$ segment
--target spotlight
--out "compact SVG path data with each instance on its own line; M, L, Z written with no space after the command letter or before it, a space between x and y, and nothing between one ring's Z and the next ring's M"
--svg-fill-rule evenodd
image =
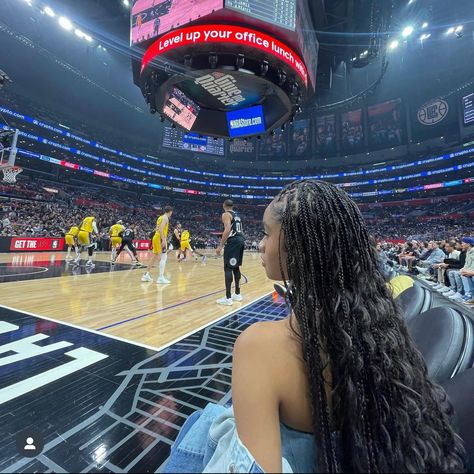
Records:
M266 75L269 69L269 65L268 61L264 60L261 62L260 69L261 75Z
M211 66L212 69L215 69L217 66L218 60L217 53L213 52L209 53L209 62Z
M93 40L93 38L87 34L86 35L85 33L84 38L87 42L92 42Z
M426 22L425 21L422 25L423 30L424 29L428 27L430 25Z
M76 28L74 31L75 34L80 38L85 38L85 33L84 33L79 29Z
M456 27L454 31L457 33L461 32L463 30L463 26L461 25L460 25Z
M399 45L399 41L397 40L392 41L389 45L389 48L392 50L396 49Z
M422 34L420 38L421 41L423 41L431 37L431 34Z
M283 123L281 127L281 130L284 131L285 131L286 127L286 123Z
M73 26L71 21L68 18L64 17L60 17L58 20L58 22L62 28L63 28L69 31L72 30Z
M184 65L187 67L191 67L192 65L192 56L188 54L184 56Z
M412 34L414 30L413 26L408 26L403 29L402 34L403 37L406 38Z
M123 4L127 7L131 6L130 5L130 4L129 0L123 0Z
M236 63L235 67L237 71L238 70L244 66L245 62L245 58L244 54L240 53L238 55L237 53Z
M55 13L52 8L49 7L49 6L45 6L43 11L45 14L51 17L55 17Z
M446 34L453 34L455 30L455 28L453 27L451 27L447 30Z

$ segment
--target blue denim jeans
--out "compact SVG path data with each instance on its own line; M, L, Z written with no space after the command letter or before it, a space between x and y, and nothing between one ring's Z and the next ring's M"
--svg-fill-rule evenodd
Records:
M459 270L449 270L448 272L448 276L452 290L459 293L463 293L463 284L461 276Z
M190 416L183 426L172 448L169 460L162 472L171 473L232 472L260 474L264 472L239 438L232 409L213 404L209 404L204 410L196 412ZM301 472L313 472L315 463L315 444L313 435L299 432L281 425L282 453L282 472L286 473Z
M463 286L464 290L464 294L467 296L472 297L474 296L474 277L469 277L461 276Z

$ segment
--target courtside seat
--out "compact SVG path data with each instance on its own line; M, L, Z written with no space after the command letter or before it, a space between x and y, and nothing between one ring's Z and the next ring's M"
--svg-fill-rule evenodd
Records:
M431 292L423 286L415 285L401 293L396 299L402 310L404 317L407 322L419 315L427 311L432 307L433 301L433 297Z
M474 379L474 369L471 369L457 375L453 378L445 382L443 386L446 391L454 409L454 415L453 426L458 434L461 436L464 441L467 454L468 467L467 472L474 472Z
M473 326L469 318L460 311L449 307L436 307L406 322L408 330L418 348L423 356L428 368L428 373L433 380L442 383L468 368L472 367L474 350Z

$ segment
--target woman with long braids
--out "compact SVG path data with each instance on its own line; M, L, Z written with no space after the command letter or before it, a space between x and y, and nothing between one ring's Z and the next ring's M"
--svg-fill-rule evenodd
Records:
M450 408L443 390L429 380L425 363L410 337L378 265L377 254L357 205L343 191L328 183L312 180L303 180L292 183L281 191L264 212L264 237L260 245L263 265L269 279L285 281L291 314L285 321L257 323L242 333L234 347L232 390L233 410L210 405L201 413L192 415L179 435L166 472L264 472L463 472L465 468L463 443L450 426L448 415Z

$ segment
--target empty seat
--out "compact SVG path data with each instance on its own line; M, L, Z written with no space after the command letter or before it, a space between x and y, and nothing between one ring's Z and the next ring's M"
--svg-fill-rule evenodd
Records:
M463 438L467 454L468 468L468 472L474 472L474 380L474 369L471 369L457 375L443 384L444 387L453 406L455 414L454 419L453 426L458 434Z
M410 321L417 316L427 311L432 307L433 299L431 292L425 287L418 285L414 285L401 293L396 299L401 308L406 321Z
M414 340L415 344L422 354L427 365L430 377L436 381L441 383L472 366L474 347L472 322L466 316L456 309L447 307L439 307L430 310L406 322L408 330Z

